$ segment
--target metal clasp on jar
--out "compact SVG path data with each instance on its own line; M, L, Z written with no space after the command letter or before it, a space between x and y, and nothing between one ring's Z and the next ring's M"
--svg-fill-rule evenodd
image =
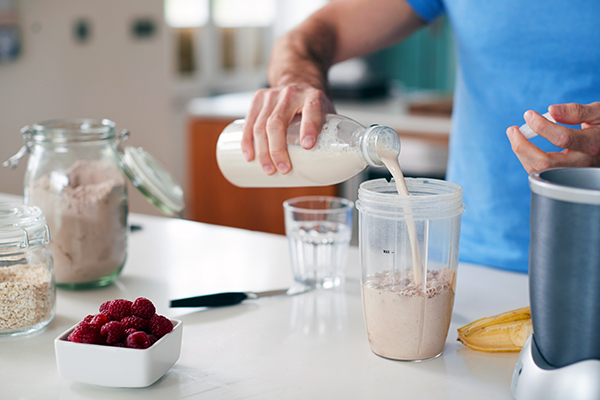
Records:
M129 139L130 133L131 132L127 129L123 129L117 133L115 137L115 141L117 145Z
M22 230L24 234L23 241L19 246L19 248L24 249L28 249L33 246L49 244L50 240L50 234L49 227L45 224L45 229L42 236L37 237L31 236L30 232L26 229L20 226L16 227Z
M7 160L3 162L2 166L10 169L14 169L18 166L20 159L24 157L28 153L29 153L33 144L33 131L29 125L27 125L21 129L24 144L16 154L11 157Z

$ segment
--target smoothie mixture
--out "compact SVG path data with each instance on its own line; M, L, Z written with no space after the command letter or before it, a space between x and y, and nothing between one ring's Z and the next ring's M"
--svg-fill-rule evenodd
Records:
M435 357L442 353L450 323L454 297L454 271L445 268L428 272L425 287L416 284L412 272L404 276L398 271L385 271L369 276L362 286L363 303L368 336L372 351L383 357L402 360L421 360Z

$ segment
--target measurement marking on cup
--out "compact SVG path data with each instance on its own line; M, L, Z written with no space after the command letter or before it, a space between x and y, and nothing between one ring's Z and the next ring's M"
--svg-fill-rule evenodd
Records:
M392 254L396 253L394 251L386 250L384 248L383 253L388 254Z

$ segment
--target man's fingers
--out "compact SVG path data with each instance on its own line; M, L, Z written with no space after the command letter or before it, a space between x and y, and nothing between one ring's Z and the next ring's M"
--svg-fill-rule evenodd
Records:
M257 92L254 97L243 127L242 142L242 151L247 161L256 159L266 173L271 175L278 171L284 174L290 171L292 167L287 148L287 129L296 114L302 113L302 117L300 129L300 141L303 148L308 149L314 147L322 122L324 113L334 112L332 104L322 91L306 85L289 85L282 88L263 89Z
M304 105L302 109L302 118L300 130L300 140L301 144L304 149L310 149L314 147L323 121L324 112L327 110L329 101L323 92L316 89L314 89L307 92L305 96Z
M290 162L287 150L287 125L280 115L274 114L268 118L266 125L266 130L269 146L269 156L279 172L284 174L288 172L290 169L291 162Z
M545 152L539 149L523 136L516 125L507 129L507 135L510 141L513 150L528 173L552 168L567 167L595 167L600 166L600 158L596 156L590 155L582 152L566 149L560 152Z
M246 161L252 161L255 155L253 134L255 123L263 104L264 98L265 90L258 90L255 94L252 100L250 108L245 118L243 126L243 133L241 143L242 152Z
M301 111L302 101L302 97L299 89L295 86L287 86L280 91L277 104L274 109L272 114L267 121L267 135L269 142L271 157L279 172L286 174L292 167L287 148L287 128L296 114Z
M574 129L552 123L533 111L527 111L524 116L525 119L533 131L546 138L552 143L560 148L573 150L595 156L600 155L600 126L585 124L586 129Z
M253 138L255 147L256 157L263 169L268 175L272 175L277 171L271 159L269 148L269 143L267 135L267 130L266 123L274 108L277 102L278 94L276 91L265 92L264 100L261 111L256 119L253 129Z
M547 154L534 145L524 137L517 126L510 126L506 132L511 144L512 149L528 173L538 170L546 169L552 167L549 165L550 161L546 156Z
M575 103L571 103L552 105L548 108L548 110L555 120L558 122L570 125L577 125L585 123L592 124L600 124L600 102L595 102L585 105Z

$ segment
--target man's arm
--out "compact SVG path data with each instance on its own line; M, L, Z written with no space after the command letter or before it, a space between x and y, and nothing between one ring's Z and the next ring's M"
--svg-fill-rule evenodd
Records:
M314 146L323 115L335 111L327 93L327 72L334 63L380 50L406 37L425 23L404 0L334 0L316 12L296 28L280 38L273 48L269 66L268 77L271 88L260 90L254 96L251 107L246 117L242 142L242 150L248 162L256 158L267 174L290 172L291 165L287 151L286 136L287 127L296 114L302 113L300 139L303 147L308 150Z

